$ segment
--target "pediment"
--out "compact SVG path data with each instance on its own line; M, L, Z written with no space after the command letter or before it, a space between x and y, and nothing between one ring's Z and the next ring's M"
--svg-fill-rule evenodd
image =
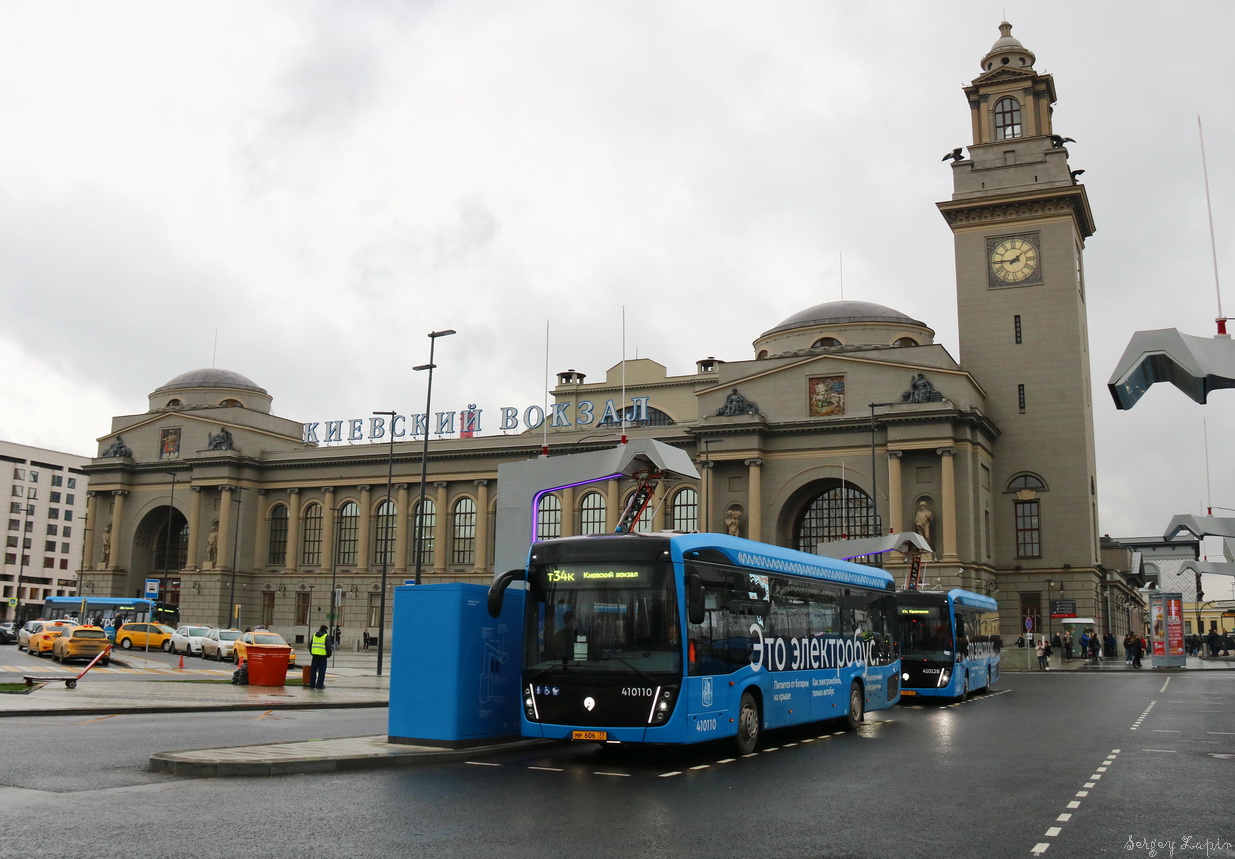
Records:
M980 86L1017 81L1025 82L1034 80L1038 75L1035 71L1005 67L1001 67L982 75L972 81L972 86Z

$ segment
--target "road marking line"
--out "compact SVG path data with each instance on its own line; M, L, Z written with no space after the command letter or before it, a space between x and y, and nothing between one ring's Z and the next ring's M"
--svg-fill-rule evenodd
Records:
M1066 807L1071 809L1075 809L1080 807L1081 803L1078 801L1072 800L1074 801L1069 802Z
M557 772L565 772L564 768L549 767L535 766L529 766L528 769L536 771Z
M115 714L92 719L86 720L87 721L76 723L80 725L100 721L107 719L114 718Z
M471 761L467 761L466 764L470 765L496 767L500 766L500 764L492 762Z
M602 776L619 777L629 778L631 774L627 773L598 771L593 774Z
M658 777L663 778L675 777L682 774L681 771L674 771L672 772L663 773Z
M690 767L692 771L704 770L705 769L710 768L711 765L707 764L703 764Z
M1167 753L1176 753L1176 750L1162 749L1149 749L1143 748L1142 751L1144 752Z
M1061 827L1049 827L1045 833L1045 837L1054 837L1059 835L1062 831Z
M1057 817L1057 821L1062 822L1067 822L1071 820L1072 815L1066 812L1061 814Z
M1085 788L1091 789L1095 787L1096 787L1096 783L1091 781L1092 782L1087 782L1082 786Z
M1167 686L1172 678L1168 677L1165 681L1160 690L1160 694L1166 690Z
M730 758L722 759L716 762L718 765L723 764L727 764L732 762L736 759Z
M1153 733L1154 732L1163 733L1182 733L1182 730L1162 729L1154 729Z
M1046 852L1049 847L1049 843L1042 842L1037 844L1031 851L1032 854L1037 855L1041 855Z

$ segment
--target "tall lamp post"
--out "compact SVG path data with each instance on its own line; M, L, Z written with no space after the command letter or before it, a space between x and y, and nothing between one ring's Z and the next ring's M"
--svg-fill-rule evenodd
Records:
M872 470L871 477L871 498L873 513L873 519L870 536L877 537L882 535L882 528L880 523L877 498L878 492L877 484L876 453L876 432L875 407L889 407L899 404L890 402L869 403L870 413L870 422L869 426L870 438L870 446Z
M1051 604L1052 589L1054 582L1052 578L1048 578L1044 581L1047 587L1048 598L1047 603L1048 634L1046 642L1049 646L1053 638L1053 614Z
M413 520L414 526L415 584L420 586L422 579L422 530L421 525L426 497L427 463L433 370L437 367L434 363L434 346L437 338L458 333L452 329L429 332L428 336L431 342L429 363L413 367L415 371L428 371L425 417L426 422L422 448L419 503Z
M167 601L167 584L170 574L171 556L170 552L172 527L174 508L174 496L177 479L177 473L168 471L164 473L172 477L172 484L169 502L169 509L167 521L167 531L165 541L165 553L163 579L160 588L160 600Z
M229 593L229 628L237 628L239 624L238 613L235 602L235 590L237 570L238 548L241 524L239 519L243 487L237 486L235 488L237 505L233 543L233 554Z
M27 535L27 524L29 515L33 512L33 505L27 501L23 506L22 530L18 539L19 567L16 586L14 590L14 596L16 600L13 617L15 634L17 629L21 624L21 591L23 584L24 569L26 562L28 549L26 543L30 539Z
M376 674L382 677L387 580L390 552L389 521L384 531L380 533L382 561L381 586L379 601L378 636L377 644L378 648ZM393 431L393 420L397 412L393 411L374 411L373 415L384 415L391 419L386 429L389 437L388 456L388 473L386 497L383 507L389 511L392 504L391 498L392 486L394 438ZM377 522L381 522L380 515Z

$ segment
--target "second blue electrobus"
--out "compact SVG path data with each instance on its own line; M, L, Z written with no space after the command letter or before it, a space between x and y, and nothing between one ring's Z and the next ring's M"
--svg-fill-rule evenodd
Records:
M999 678L1001 643L997 602L993 598L961 589L946 591L902 591L897 594L898 635L901 657L902 695L907 699L919 697L965 698L972 690L992 688Z
M724 535L627 533L564 538L534 543L528 567L501 575L490 588L489 612L497 616L505 588L517 580L526 583L522 657L522 730L523 736L605 742L690 743L733 737L741 753L753 752L764 730L839 717L856 727L867 711L890 707L898 701L900 672L894 637L896 613L893 578L882 570Z

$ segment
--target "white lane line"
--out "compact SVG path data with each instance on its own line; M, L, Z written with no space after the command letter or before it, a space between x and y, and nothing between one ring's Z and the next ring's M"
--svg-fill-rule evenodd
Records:
M1045 842L1040 842L1030 851L1034 855L1042 855L1047 851L1050 845Z
M496 767L502 766L500 764L492 762L472 761L465 762L469 765L481 766Z
M611 772L601 771L597 771L593 774L603 776L618 777L629 778L631 774L627 773Z
M529 766L528 769L534 771L557 772L565 772L564 768L551 767L535 766Z
M1162 749L1149 749L1143 748L1142 750L1143 752L1164 753L1176 753L1176 750Z
M1059 835L1062 830L1061 827L1049 827L1045 833L1045 837L1054 837Z
M1160 694L1166 690L1167 686L1172 678L1168 677L1163 684L1160 690Z

